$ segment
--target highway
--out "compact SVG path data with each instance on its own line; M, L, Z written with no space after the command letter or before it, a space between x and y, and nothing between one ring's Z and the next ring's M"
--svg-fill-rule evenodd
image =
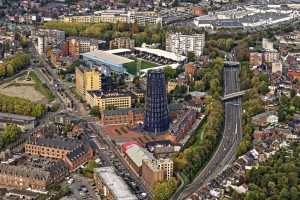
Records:
M193 182L175 193L171 199L174 200L184 200L197 191L220 173L233 161L235 157L235 153L238 146L242 137L241 128L241 98L237 97L224 102L225 118L223 135L219 145L217 149L211 159L205 167L194 180ZM239 67L225 64L224 69L224 96L233 93L240 92L239 73ZM231 64L235 63L229 62Z

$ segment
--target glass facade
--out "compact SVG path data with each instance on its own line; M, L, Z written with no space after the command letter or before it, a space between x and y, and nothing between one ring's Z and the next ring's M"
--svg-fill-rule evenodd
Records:
M146 99L145 110L144 127L145 131L158 135L168 130L169 126L168 105L167 101L166 84L165 76L163 70L150 70L147 74L147 87L145 101Z

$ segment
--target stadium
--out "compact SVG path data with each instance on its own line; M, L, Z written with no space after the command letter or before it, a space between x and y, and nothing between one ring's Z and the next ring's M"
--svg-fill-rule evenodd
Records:
M153 69L159 69L164 68L167 66L171 66L174 70L179 66L186 61L187 57L170 52L158 49L144 48L140 47L136 47L132 49L117 49L104 51L98 50L91 52L81 54L82 58L84 61L93 65L99 66L104 74L108 74L112 72L121 73L125 73L131 76L139 75L144 76L148 70Z

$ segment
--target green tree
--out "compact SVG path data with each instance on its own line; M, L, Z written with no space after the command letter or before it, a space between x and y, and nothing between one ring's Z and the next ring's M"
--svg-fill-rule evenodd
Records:
M176 190L177 186L177 183L175 178L171 178L170 180L159 183L154 185L154 187L152 191L153 198L156 200L168 200Z
M176 70L174 69L170 66L166 66L164 69L165 76L167 80L169 80L175 77L176 73Z
M189 51L187 54L188 61L190 62L194 62L196 60L196 56L194 52Z

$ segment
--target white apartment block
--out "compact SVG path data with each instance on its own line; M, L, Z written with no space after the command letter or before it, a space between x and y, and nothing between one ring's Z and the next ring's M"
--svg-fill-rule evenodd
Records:
M97 12L97 15L79 16L64 16L63 21L68 22L92 23L98 23L102 22L115 23L121 22L128 23L136 23L141 25L152 24L157 24L162 23L162 18L155 12L132 12L113 10L107 10L109 11L105 11Z
M48 46L48 41L46 36L38 36L37 39L37 50L40 55L44 53L46 53Z
M156 163L155 164L157 165L159 169L164 171L166 179L168 180L173 176L174 170L174 164L172 160L168 158L164 159L160 158L162 159L155 160Z
M85 53L98 50L98 41L93 39L81 39L79 40L80 44L80 53Z
M179 33L171 33L167 35L166 42L166 50L174 53L187 55L188 52L194 52L196 56L198 56L202 55L204 46L205 44L205 34L199 34L187 35Z

